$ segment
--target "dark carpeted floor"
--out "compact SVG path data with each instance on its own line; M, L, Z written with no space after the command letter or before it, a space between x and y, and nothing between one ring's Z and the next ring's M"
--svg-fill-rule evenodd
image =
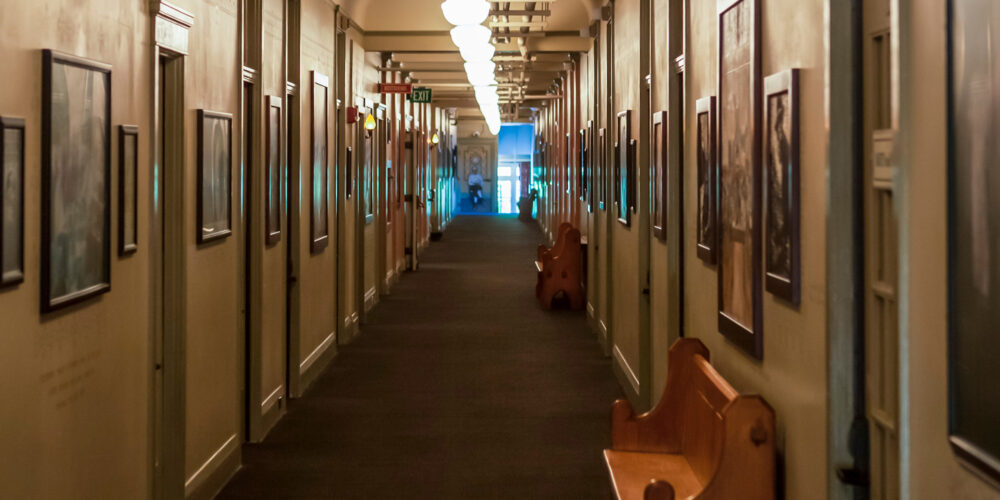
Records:
M291 402L288 413L262 444L246 446L243 467L218 498L478 499L483 498L605 499L610 493L600 452L609 444L609 419L612 400L622 396L611 369L581 311L541 311L534 297L535 272L532 264L541 235L536 226L508 218L462 215L422 256L420 271L407 274L370 314L358 340L343 349L303 398Z

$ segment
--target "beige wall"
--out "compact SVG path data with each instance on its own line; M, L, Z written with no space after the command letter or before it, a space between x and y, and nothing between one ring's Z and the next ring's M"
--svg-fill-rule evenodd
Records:
M6 76L0 96L0 116L25 118L25 222L24 245L25 282L0 291L3 345L0 353L0 453L0 498L144 497L151 485L149 416L151 399L151 353L149 284L148 207L139 203L138 253L126 258L117 257L117 125L139 125L138 199L148 199L150 182L149 147L151 64L146 46L150 37L148 11L139 3L127 1L68 3L58 0L42 0L34 2L0 2L0 54ZM112 64L111 261L112 291L99 297L45 316L39 315L41 171L42 50L47 48Z

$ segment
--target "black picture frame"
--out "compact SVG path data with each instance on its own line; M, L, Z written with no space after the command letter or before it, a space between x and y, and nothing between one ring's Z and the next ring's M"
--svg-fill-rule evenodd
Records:
M310 153L311 166L310 171L310 253L315 254L323 251L329 245L329 205L328 201L329 179L329 77L313 70L311 84L312 100L310 110L310 128L311 132Z
M265 155L266 160L265 175L266 194L265 199L265 244L269 246L278 243L281 239L283 194L282 183L283 173L282 156L282 114L283 102L281 97L275 96L268 96L265 108L267 112L266 116Z
M650 184L651 188L650 219L653 236L661 241L667 241L667 190L668 186L667 171L669 146L668 131L669 122L666 110L654 113L652 119L652 140L650 156Z
M42 176L40 307L42 314L70 306L108 292L111 288L111 130L112 68L109 64L46 49L42 51ZM90 115L75 116L73 110L82 106ZM91 143L81 141L82 137L90 137ZM68 245L75 246L72 257Z
M593 213L595 210L595 194L599 187L596 170L597 145L595 128L593 120L588 120L586 132L587 136L586 170L587 186L587 202L588 212Z
M764 81L764 134L763 138L764 202L765 290L797 306L800 301L801 278L800 211L799 186L800 165L799 96L798 89L799 69L793 68L766 77Z
M615 147L615 174L616 178L615 203L618 221L625 226L631 226L631 215L635 205L634 197L635 175L635 142L632 138L631 121L631 109L617 113L617 126L618 140Z
M352 199L353 187L354 184L353 179L353 149L350 145L345 148L346 169L345 167L345 198L348 200Z
M997 423L1000 419L1000 401L992 384L1000 358L1000 344L996 340L996 325L1000 320L1000 289L996 284L1000 278L1000 247L995 236L1000 230L1000 197L998 191L1000 156L996 134L1000 127L1000 79L996 72L996 55L1000 45L991 34L1000 29L994 0L948 0L947 5L947 110L948 145L947 156L947 318L948 441L959 462L986 479L993 488L1000 489L1000 436L997 432Z
M14 286L24 281L24 236L25 214L24 193L26 126L24 118L0 117L0 288Z
M587 155L589 144L587 140L587 129L579 129L579 134L578 163L577 167L578 179L579 201L586 202L588 198L588 177L587 172L588 168Z
M572 133L567 132L565 136L564 147L564 173L565 193L572 196L573 187L572 176L572 161L573 157L572 150Z
M232 169L233 119L232 114L199 109L197 113L197 178L197 244L204 244L224 239L232 234ZM224 215L220 214L220 204L223 204Z
M696 176L697 188L696 192L697 206L696 242L698 258L710 265L716 264L718 212L718 191L717 174L718 170L717 139L716 100L715 96L707 96L696 100Z
M139 128L134 125L119 125L118 144L119 162L118 166L119 178L118 200L119 204L118 221L118 250L119 256L126 256L138 251L138 214L137 193L138 179L138 144Z
M608 171L610 170L606 164L607 160L607 129L603 127L598 130L598 140L599 146L596 158L596 163L598 172L597 176L599 184L598 195L598 207L600 211L607 211L607 201L609 197L608 189L610 184Z
M719 210L718 223L718 325L720 333L756 359L763 359L762 269L761 234L762 187L761 176L761 90L760 17L759 0L717 0L718 22L718 136L719 159L718 176Z

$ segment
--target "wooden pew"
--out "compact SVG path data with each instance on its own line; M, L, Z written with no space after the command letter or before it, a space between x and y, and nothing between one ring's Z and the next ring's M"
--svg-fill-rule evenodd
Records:
M555 245L550 250L540 245L538 251L538 259L535 263L538 273L536 288L536 296L544 309L551 309L553 299L559 292L563 292L568 298L573 309L582 309L585 304L585 296L581 282L582 258L581 236L579 231L566 222L559 227L559 237Z
M562 222L557 230L555 244L550 248L544 245L539 244L537 254L537 262L541 262L543 259L543 255L547 253L553 253L556 255L560 254L562 250L562 246L565 241L565 233L574 227L569 222Z
M762 397L738 394L710 364L708 350L698 339L679 339L670 349L667 385L660 403L648 413L636 415L628 400L616 400L612 410L612 448L604 453L614 492L618 499L669 500L677 499L708 500L773 500L775 477L775 419L773 410Z

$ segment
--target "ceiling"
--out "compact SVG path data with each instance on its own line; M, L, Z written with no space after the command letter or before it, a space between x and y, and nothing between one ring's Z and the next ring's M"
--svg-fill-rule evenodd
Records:
M540 1L491 1L491 15L484 24L494 30L496 72L504 121L525 120L531 116L531 109L539 106L559 93L553 84L571 64L572 54L589 50L591 43L588 32L590 24L599 16L601 0L544 0ZM451 25L445 20L440 8L441 0L344 0L342 8L360 30L366 50L381 52L390 57L387 67L404 71L415 85L433 88L434 102L443 108L457 108L459 117L478 115L478 107L465 75L462 60L450 37Z

